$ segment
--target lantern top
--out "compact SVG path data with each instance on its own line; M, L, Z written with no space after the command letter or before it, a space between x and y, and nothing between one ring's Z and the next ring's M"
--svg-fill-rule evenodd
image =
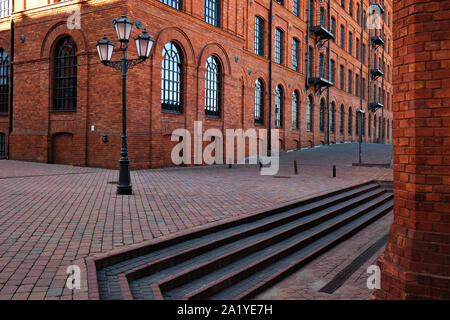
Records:
M121 18L113 20L113 26L115 27L119 40L122 41L127 42L129 39L131 33L131 29L133 25L133 23L124 15L126 14L122 14Z

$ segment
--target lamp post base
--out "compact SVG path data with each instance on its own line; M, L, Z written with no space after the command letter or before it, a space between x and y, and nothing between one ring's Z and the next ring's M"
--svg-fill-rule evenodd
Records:
M119 161L120 165L119 172L119 182L117 188L117 194L122 195L131 195L132 193L132 187L131 183L129 166L130 162L127 156L126 138L125 137L124 143L125 147L122 150L122 151L124 155Z
M117 190L117 194L120 195L132 195L132 186L130 185L118 185Z

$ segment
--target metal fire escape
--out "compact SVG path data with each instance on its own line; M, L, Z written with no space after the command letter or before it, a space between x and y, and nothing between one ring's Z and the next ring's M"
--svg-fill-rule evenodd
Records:
M313 86L316 95L320 96L325 90L334 85L330 72L330 40L335 38L331 28L330 2L323 0L316 1L314 0L308 0L308 10L307 55L307 68L306 87ZM311 33L314 40L314 45L317 49L317 55L313 54L316 50L310 46L310 35Z
M385 134L384 108L385 92L385 87L384 83L385 75L385 11L384 0L370 0L369 4L370 6L369 29L369 38L370 42L368 54L369 72L370 74L368 82L368 98L369 104L368 109L374 114L381 109L382 113L380 125L381 132L379 134L380 141L384 144Z

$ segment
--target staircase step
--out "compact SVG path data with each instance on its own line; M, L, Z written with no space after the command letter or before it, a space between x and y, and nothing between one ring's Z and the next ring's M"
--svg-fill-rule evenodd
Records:
M223 285L229 283L229 274L234 271L238 273L250 263L257 261L257 264L266 262L267 257L273 254L284 254L293 248L297 248L311 243L340 227L366 213L376 208L391 199L392 195L384 195L378 199L372 200L358 207L351 211L328 220L317 225L304 232L296 234L287 234L277 235L277 238L287 238L276 242L270 246L261 246L245 257L246 258L234 259L237 257L222 257L214 261L209 262L204 265L171 277L160 282L159 285L163 293L164 297L177 299L182 298L186 294L201 287L206 290L205 284L215 282L211 286L211 290L221 290ZM234 254L240 254L238 252L246 249L238 249ZM219 281L220 277L224 281Z
M353 230L357 230L364 224L363 217L367 218L385 207L392 209L392 194L375 182L368 182L270 210L186 234L95 261L100 299L182 299L215 298L222 293L229 297L232 292L236 293L233 297L249 296L261 289L250 281L254 277L261 278L259 282L263 287L276 280L270 279L277 274L268 272L272 265L284 263L299 252L309 252L307 248L316 248L316 244L327 239L325 248L332 248L327 242L342 241L346 236L343 232L357 221L362 221ZM284 273L288 273L311 255L305 253L294 267L287 264ZM248 270L263 270L252 274ZM320 249L316 255L329 249ZM336 235L336 240L330 235Z

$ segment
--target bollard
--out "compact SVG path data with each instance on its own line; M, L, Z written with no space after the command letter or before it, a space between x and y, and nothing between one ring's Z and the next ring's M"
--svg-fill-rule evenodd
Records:
M263 166L261 161L260 163L259 161L259 169L261 170Z
M298 175L298 169L297 160L294 160L294 167L295 175Z
M232 164L231 164L228 165L230 170L232 168Z
M336 178L336 165L333 165L333 178Z

